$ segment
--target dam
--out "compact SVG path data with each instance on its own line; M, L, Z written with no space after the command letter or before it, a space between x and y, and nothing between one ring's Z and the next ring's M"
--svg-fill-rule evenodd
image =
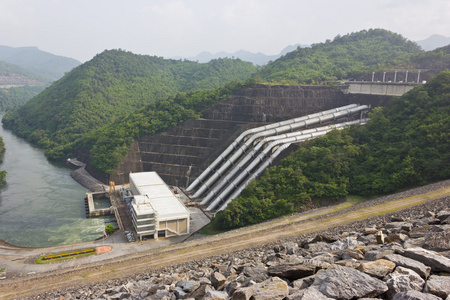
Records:
M113 181L117 184L124 184L129 182L128 173L133 172L143 172L156 171L167 184L184 188L188 187L236 137L247 129L295 118L354 103L371 107L384 106L390 97L385 95L362 95L348 93L340 87L314 86L276 86L259 85L243 89L217 105L203 112L201 119L191 120L165 131L152 136L144 136L134 141L129 152L122 163L113 174L109 176L98 171L87 165L86 170L99 180L105 183ZM78 160L89 162L89 154L80 151L76 153Z

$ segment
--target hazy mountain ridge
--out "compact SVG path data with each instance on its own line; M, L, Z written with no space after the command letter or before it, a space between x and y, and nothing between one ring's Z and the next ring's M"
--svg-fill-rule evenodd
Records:
M39 50L37 47L20 47L18 48L6 46L0 46L0 110L3 110L24 104L30 99L42 91L47 86L64 75L64 74L82 63L73 59L55 55L50 53Z
M221 58L236 58L253 63L255 65L261 66L265 65L271 61L275 60L289 52L293 51L299 47L304 48L310 46L305 44L297 44L293 45L290 45L284 48L279 54L273 55L268 55L261 52L253 53L242 49L233 53L222 51L217 53L213 53L204 51L195 56L186 59L193 61L197 61L201 63L205 63L211 60Z
M59 79L68 71L69 71L82 63L74 59L56 55L40 50L36 47L18 47L18 48L0 45L0 60L8 63L17 65L25 69L48 77L48 81L53 81Z
M446 37L441 35L435 34L423 40L417 41L417 43L423 50L427 51L434 50L438 48L446 46L450 44L450 37Z
M243 49L232 53L230 52L222 51L215 53L204 51L194 56L186 58L187 60L196 61L203 63L208 62L213 59L224 58L238 58L245 61L251 62L256 65L263 66L270 62L275 60L288 53L294 51L299 47L304 48L310 47L310 45L304 44L293 44L285 47L279 54L273 55L268 55L261 52L254 53ZM423 50L428 51L436 49L450 44L450 37L446 37L438 34L435 34L423 40L417 41L416 42ZM183 57L173 57L176 59L183 59Z

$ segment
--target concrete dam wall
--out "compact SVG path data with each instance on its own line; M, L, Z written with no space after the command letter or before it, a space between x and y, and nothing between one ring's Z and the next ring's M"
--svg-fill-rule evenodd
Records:
M242 132L250 128L281 121L353 103L375 106L384 106L390 97L384 96L346 94L336 87L308 86L276 86L258 85L253 87L243 89L216 106L203 112L201 119L188 121L164 132L151 136L144 136L133 142L131 150L114 174L107 176L87 167L97 179L106 183L110 180L118 184L129 183L128 173L132 172L156 171L167 184L186 187ZM85 153L83 158L89 163L89 159Z

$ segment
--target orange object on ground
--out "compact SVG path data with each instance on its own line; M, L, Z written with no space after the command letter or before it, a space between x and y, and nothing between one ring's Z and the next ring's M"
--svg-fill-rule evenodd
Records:
M97 252L97 254L101 254L106 253L112 250L112 247L110 246L100 246L96 248Z

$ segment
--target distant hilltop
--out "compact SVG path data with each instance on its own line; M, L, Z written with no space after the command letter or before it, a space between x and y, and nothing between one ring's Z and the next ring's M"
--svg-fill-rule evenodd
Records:
M205 63L210 61L214 59L223 58L234 58L253 63L255 65L262 66L267 64L271 61L273 61L290 52L294 51L298 48L305 48L310 47L310 45L304 44L295 44L285 47L279 54L273 55L268 55L261 52L253 53L242 49L233 53L223 51L215 53L204 51L200 53L195 56L186 58L187 60L196 61L201 63ZM450 37L446 37L438 34L434 34L426 39L422 40L416 42L423 50L428 51L434 50L441 47L446 46L450 44ZM181 59L184 57L173 57L176 59Z
M419 41L417 41L417 43L423 50L428 51L434 50L438 48L446 46L450 44L450 37L446 37L441 35L435 34L426 39Z
M56 55L40 50L36 47L12 47L0 45L0 61L16 65L28 71L47 77L49 81L54 81L62 77L68 71L81 64L82 63L74 59Z
M250 62L256 65L262 66L265 65L271 61L273 61L286 54L297 49L298 47L302 48L309 47L309 45L303 44L297 44L293 45L290 45L284 48L279 54L273 55L267 55L261 52L254 53L244 50L240 50L233 53L226 52L222 51L214 54L206 51L204 51L195 56L186 59L193 61L197 61L201 63L205 63L210 61L214 59L223 58L231 58L240 59L244 61Z

